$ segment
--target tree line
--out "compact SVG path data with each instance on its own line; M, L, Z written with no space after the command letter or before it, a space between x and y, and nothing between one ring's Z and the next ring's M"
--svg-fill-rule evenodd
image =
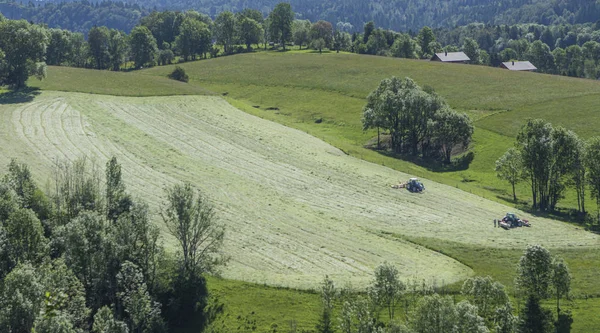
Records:
M151 222L152 214L147 204L127 192L118 161L113 157L107 162L103 178L97 165L84 158L71 163L57 161L48 192L44 193L35 183L27 165L12 161L5 176L0 179L0 332L85 333L162 333L193 318L198 321L200 331L208 323L210 310L205 274L216 271L225 259L221 251L225 227L217 221L214 209L207 198L189 183L177 184L166 188L159 215L179 246L174 256L165 250L158 227Z
M422 89L410 78L401 79L394 77L382 80L378 87L367 98L367 103L363 109L362 123L364 129L378 129L377 147L381 149L380 130L385 130L389 135L389 148L395 153L405 153L426 158L436 158L441 160L445 163L450 163L453 151L458 147L464 149L468 148L473 132L472 122L466 114L453 111L443 98L435 93L432 88L428 87Z
M542 211L555 211L559 201L564 198L564 194L567 189L574 189L577 195L578 211L583 215L587 214L585 205L586 191L589 187L591 195L596 201L598 211L598 222L600 223L600 162L600 137L594 137L586 141L579 138L574 132L561 127L554 127L549 123L541 119L529 119L521 128L517 136L515 147L510 149L496 161L496 171L499 178L508 181L512 187L514 200L516 201L515 185L526 180L530 185L532 197L532 208Z
M450 30L423 28L415 35L376 28L372 21L364 25L362 33L350 33L354 28L352 24L340 21L335 24L322 20L313 23L307 20L298 20L288 3L278 3L266 17L259 10L245 9L236 13L224 10L213 20L207 15L196 12L155 11L143 17L130 33L104 26L94 26L87 32L87 40L83 33L31 24L23 20L15 21L0 17L3 33L0 37L0 62L0 80L3 85L23 87L29 75L44 76L44 64L116 70L136 69L151 66L251 51L256 47L285 48L289 45L312 48L320 52L324 49L405 58L429 58L436 52L463 50L470 58L472 64L498 66L502 61L529 60L542 72L596 79L600 77L600 27L596 24L548 26L534 25L493 26L474 24ZM25 45L13 45L24 33L33 35Z
M515 310L506 290L505 286L489 277L476 276L468 279L464 282L460 291L463 300L456 302L456 298L448 295L428 284L414 279L405 282L400 279L398 269L389 263L383 263L375 269L374 277L364 293L356 293L345 288L337 289L333 281L326 276L320 288L322 304L316 331L320 333L484 333L492 332L503 333L533 333L570 332L573 321L571 312L561 310L560 301L571 297L571 276L567 265L560 257L554 256L544 247L537 245L532 245L527 247L519 261L515 278L515 288L520 311ZM542 306L542 302L551 298L556 302L556 315L550 310Z

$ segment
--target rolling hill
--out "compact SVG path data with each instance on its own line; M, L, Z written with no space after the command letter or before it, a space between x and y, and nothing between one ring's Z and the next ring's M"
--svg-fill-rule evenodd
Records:
M470 268L451 258L404 240L385 237L391 234L413 237L425 237L483 247L506 248L524 248L527 244L539 243L551 248L588 248L598 245L599 237L572 226L536 217L534 227L507 232L494 227L491 220L512 209L448 186L427 181L427 191L422 195L391 189L390 185L409 177L405 174L348 156L338 149L305 133L238 111L221 98L208 96L162 97L118 97L58 92L44 92L30 102L2 105L2 164L6 165L12 157L28 162L38 175L50 176L54 161L86 156L96 158L101 165L113 154L122 162L128 186L134 194L148 200L155 213L160 205L165 185L180 181L189 181L198 186L215 202L219 216L227 227L226 253L233 259L224 272L225 277L259 283L304 288L314 287L326 273L337 281L363 285L368 281L375 266L384 261L392 262L402 269L402 276L448 283L459 281L473 273Z
M523 118L542 116L555 124L567 126L586 138L597 134L600 85L594 81L529 73L515 73L486 67L455 65L345 54L279 53L269 52L234 56L181 64L190 76L189 85L165 79L174 66L159 67L128 73L117 73L50 66L47 81L29 83L41 89L27 94L0 94L0 156L16 157L29 163L44 182L54 158L79 156L90 151L100 162L115 153L123 165L132 192L149 200L154 210L161 201L162 186L174 181L190 180L209 193L232 232L228 235L227 251L241 256L223 271L227 277L310 289L329 269L317 264L318 259L340 269L334 279L339 287L346 281L365 282L372 266L386 259L399 265L404 278L436 276L437 284L458 281L449 287L453 290L460 288L460 279L473 274L494 276L512 292L516 265L526 243L541 242L567 261L573 275L573 300L567 306L575 314L573 332L588 332L597 328L600 290L595 280L600 271L597 237L578 227L533 216L534 227L504 232L493 228L491 219L513 209L495 202L508 202L508 186L495 178L492 164L511 144ZM386 156L363 147L377 133L361 131L360 116L365 97L385 76L411 76L421 85L429 85L446 98L452 107L466 112L475 120L476 130L472 147L476 159L465 169L440 169ZM314 329L318 295L243 282L210 278L211 289L227 304L225 325L231 330L238 328L240 319L255 317L259 330L268 331L275 323L281 328L298 319L298 329ZM426 178L427 193L417 196L389 188L410 174ZM517 193L523 201L529 193L525 185ZM284 127L249 115L253 115L288 126ZM568 196L563 207L574 204ZM215 150L214 142L226 149Z

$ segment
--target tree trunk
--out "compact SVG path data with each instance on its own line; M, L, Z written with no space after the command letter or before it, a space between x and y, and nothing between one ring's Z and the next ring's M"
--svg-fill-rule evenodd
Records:
M517 200L515 189L515 184L513 181L512 183L513 199L516 204Z
M377 139L377 148L380 149L381 149L380 142L380 127L377 127L378 136Z

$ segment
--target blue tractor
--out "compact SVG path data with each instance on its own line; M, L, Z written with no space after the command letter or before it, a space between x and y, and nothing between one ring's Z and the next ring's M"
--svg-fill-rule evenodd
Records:
M419 181L418 178L410 178L407 184L406 183L406 188L411 192L415 193L419 193L425 190L425 188L422 182Z

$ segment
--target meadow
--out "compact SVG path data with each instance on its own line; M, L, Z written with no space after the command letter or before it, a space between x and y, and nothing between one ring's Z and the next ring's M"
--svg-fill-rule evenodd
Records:
M27 161L44 181L56 157L72 159L87 153L102 163L114 153L123 165L127 184L134 193L147 199L154 209L160 204L163 186L175 181L190 180L212 196L224 222L232 227L225 247L234 258L223 274L226 279L210 278L211 289L225 304L224 324L233 332L243 319L255 320L260 332L272 331L273 324L283 330L294 320L301 329L313 329L320 300L312 290L332 266L339 268L333 278L339 287L348 282L360 286L369 281L373 266L386 259L400 266L404 278L416 276L445 284L456 292L465 276L490 274L512 290L516 264L526 243L541 243L566 260L572 271L574 300L567 305L575 315L574 332L587 332L600 325L596 313L600 306L600 291L595 282L600 266L597 237L581 228L521 212L533 221L533 228L507 231L493 228L492 220L512 209L507 185L494 178L493 163L512 143L523 119L539 116L570 129L587 138L596 134L600 85L593 81L529 73L517 73L486 67L442 64L419 61L341 54L287 53L262 52L180 64L190 76L189 85L165 79L174 66L158 67L130 73L114 73L57 67L49 67L49 80L30 83L44 91L29 98L1 98L0 155L7 160L12 156ZM466 170L442 169L390 157L363 147L376 133L361 131L360 116L365 97L381 79L392 75L413 77L420 85L429 85L449 101L451 106L472 116L476 126L472 148L476 157ZM422 195L414 195L388 187L411 175L423 176L428 190ZM149 96L138 98L51 92L52 90L73 91L121 96ZM518 190L519 199L527 199L527 188L523 185ZM573 198L567 197L562 207L573 207ZM205 95L209 96L156 97L152 95ZM251 115L289 126L284 127ZM270 287L287 286L306 290Z
M597 125L600 121L600 83L595 81L543 74L516 72L483 66L472 66L349 54L334 54L262 52L214 59L207 61L179 64L190 75L190 83L257 107L246 111L307 132L324 140L354 156L433 180L461 188L492 200L498 200L514 205L508 184L497 179L493 170L495 160L514 144L516 134L526 118L542 118L572 130L585 139L597 134ZM392 76L411 77L420 85L432 87L449 102L450 106L474 116L476 128L472 146L475 158L468 168L444 168L417 162L409 158L405 161L388 157L364 148L365 144L376 135L374 131L362 132L360 120L365 98L383 78ZM139 73L155 76L166 76L174 66L165 66L144 70ZM518 186L519 205L522 209L530 195L526 184ZM570 208L576 207L576 198L569 193L560 206ZM590 201L587 207L595 209ZM314 121L318 119L323 121L318 124Z

